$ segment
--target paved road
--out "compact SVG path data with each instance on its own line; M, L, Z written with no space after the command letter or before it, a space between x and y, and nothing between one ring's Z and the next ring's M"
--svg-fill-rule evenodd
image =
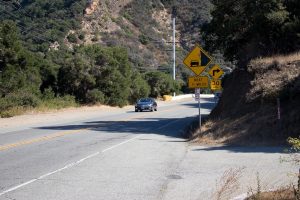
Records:
M235 189L222 197L226 199L247 191L249 186L255 187L257 172L260 172L261 187L271 188L288 182L294 178L287 176L288 172L295 172L296 168L285 163L279 164L282 148L270 148L220 147L206 147L187 143L181 136L185 126L195 119L198 112L197 103L190 99L161 104L158 112L148 112L136 113L128 109L111 112L105 112L88 119L80 120L80 116L73 122L51 122L12 131L6 130L0 133L0 199L33 200L77 200L144 199L150 200L165 199L213 199L222 186L221 176L230 169L234 172L238 169L242 170L239 180L243 183L239 190L235 185ZM213 106L213 99L206 98L202 100L204 114L208 114Z

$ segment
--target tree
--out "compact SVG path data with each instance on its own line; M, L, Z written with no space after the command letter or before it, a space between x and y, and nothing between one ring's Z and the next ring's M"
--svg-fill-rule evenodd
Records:
M173 93L176 89L175 87L175 83L170 76L162 72L156 71L152 72L149 72L145 74L145 78L150 86L151 89L150 94L151 97L160 97L164 95Z
M246 0L237 1L233 0L213 0L215 7L212 13L213 18L211 22L204 28L205 32L205 37L207 48L211 50L223 50L226 58L230 60L238 60L241 64L245 64L252 58L260 56L265 56L280 53L286 53L294 51L299 48L299 16L296 17L292 8L287 5L292 4L294 5L296 1L292 0L256 0L258 1Z
M58 89L60 93L64 95L67 94L73 95L81 102L85 102L87 92L95 87L96 81L96 80L92 73L92 66L88 65L90 64L84 61L86 60L78 55L74 58L72 58L68 60L66 60L65 64L59 69L58 76Z
M144 78L139 72L135 71L132 75L131 80L130 94L129 98L129 102L132 103L136 102L139 98L146 97L150 94L150 86L149 86L147 81Z
M97 85L104 94L106 95L107 103L111 105L118 106L125 106L128 102L130 91L130 81L132 70L131 72L131 67L129 63L128 56L126 50L121 48L115 47L111 48L106 48L100 50L96 57L96 63L101 66L101 72L97 78Z
M0 27L0 49L1 47L0 56L0 83L0 97L3 97L12 92L25 88L30 89L34 93L38 93L39 87L41 83L41 78L39 72L40 64L34 55L21 47L21 43L19 39L18 31L14 23L10 21L4 21Z

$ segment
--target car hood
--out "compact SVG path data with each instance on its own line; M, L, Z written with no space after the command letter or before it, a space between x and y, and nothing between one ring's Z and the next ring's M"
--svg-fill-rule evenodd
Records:
M146 105L153 104L151 102L138 102L137 105Z

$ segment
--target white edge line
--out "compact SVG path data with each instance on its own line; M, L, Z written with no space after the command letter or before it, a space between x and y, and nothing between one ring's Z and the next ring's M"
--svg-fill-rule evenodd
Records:
M102 150L102 154L103 153L110 150L115 148L119 146L129 142L137 138L142 136L143 135L139 135L137 136L125 141L113 146L106 149Z
M8 193L16 190L32 183L38 180L44 179L45 178L58 172L65 170L81 163L88 159L96 156L100 154L100 152L96 152L96 153L90 155L75 162L69 164L65 166L64 167L46 174L43 175L35 179L33 179L31 180L16 186L15 186L0 193L0 197L1 196ZM137 138L142 136L143 135L139 135L135 137L120 143L116 145L110 147L106 149L102 150L102 154L103 153L110 150L115 148L119 146L129 142Z
M0 197L1 196L7 193L18 189L19 188L23 187L27 185L36 181L38 179L33 179L17 186L11 188L0 193Z

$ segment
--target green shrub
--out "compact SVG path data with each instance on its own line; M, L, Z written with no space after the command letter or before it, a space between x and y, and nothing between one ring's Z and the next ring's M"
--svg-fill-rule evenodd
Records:
M45 100L54 99L55 98L55 94L51 88L46 88L48 89L45 89L44 93L42 95L42 99Z
M60 109L70 107L77 107L78 105L75 100L75 97L70 95L64 95L66 96L52 98L48 99L44 99L37 109L43 111L43 110L56 109Z
M149 43L149 39L146 35L142 34L143 35L139 35L139 40L143 45L147 45Z
M300 152L300 138L295 138L289 137L287 140L287 141L289 144L290 146L291 144L291 149L290 149L292 153L295 153Z
M1 107L5 109L5 105L6 107L6 109L12 107L16 106L27 107L34 107L38 106L41 102L41 100L34 94L29 91L25 90L19 90L19 91L11 93L4 97L4 98L1 103L3 103L4 107Z
M84 33L80 33L78 37L80 40L84 40L85 38L85 34Z
M2 112L0 110L0 117L3 118L7 118L12 117L14 116L23 114L27 109L22 107L13 107L7 110Z
M0 98L0 116L3 117L10 117L21 114L28 109L31 108L38 107L36 106L40 105L41 101L36 95L31 92L27 90L20 90L16 92L14 92L9 94L3 98Z
M68 41L72 43L76 43L77 42L77 38L75 34L72 33L67 36Z
M105 101L105 97L103 93L100 90L96 89L92 89L94 90L89 90L86 95L86 102L89 103L93 104L98 103L104 103Z
M171 76L162 72L155 71L153 72L149 72L145 74L145 78L148 82L151 88L150 96L155 97L160 97L164 95L170 95L177 90L181 86L174 81Z
M140 73L136 72L132 74L132 76L129 100L130 103L132 103L136 102L136 100L142 97L148 97L148 96L150 93L150 87L146 80L142 77Z

